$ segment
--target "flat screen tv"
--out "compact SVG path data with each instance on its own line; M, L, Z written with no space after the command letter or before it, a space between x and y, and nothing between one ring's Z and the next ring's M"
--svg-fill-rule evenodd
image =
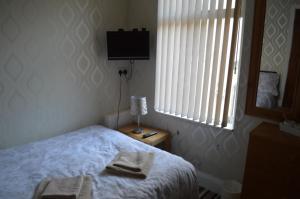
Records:
M135 30L131 31L125 31L121 30L117 31L108 31L107 34L107 48L108 60L145 60L149 59L149 31L147 31L143 29L142 31Z

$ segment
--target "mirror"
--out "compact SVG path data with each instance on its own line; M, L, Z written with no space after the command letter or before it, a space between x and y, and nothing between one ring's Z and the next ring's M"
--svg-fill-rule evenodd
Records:
M290 119L300 121L300 0L255 0L255 8L252 39L251 58L249 72L247 96L246 109L246 114L279 121L286 119Z
M288 97L293 95L291 89L286 88L286 84L288 75L289 68L295 67L291 61L291 56L297 48L292 49L292 45L300 34L297 30L297 24L299 24L299 17L296 13L300 12L300 5L297 6L297 0L266 0L266 10L264 24L263 42L262 46L260 67L258 84L256 102L257 107L267 108L271 109L283 107L290 108L292 104ZM295 84L295 80L291 82ZM295 85L288 85L294 87Z

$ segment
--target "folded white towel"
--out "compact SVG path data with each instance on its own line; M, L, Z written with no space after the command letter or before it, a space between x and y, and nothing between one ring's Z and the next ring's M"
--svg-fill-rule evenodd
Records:
M63 178L59 178L50 180L50 181L45 189L41 195L41 198L44 199L65 198L69 199L78 199L79 194L83 183L83 176L76 176L78 177Z
M35 194L33 198L36 199L90 199L91 197L91 188L92 186L91 181L91 177L87 176L75 176L77 177L63 178L56 178L50 179L48 178L43 180L39 185L36 190Z
M116 156L108 166L106 167L108 171L118 174L128 175L133 177L137 177L146 178L151 168L153 161L154 157L154 153L140 152L120 152L120 153L116 155Z

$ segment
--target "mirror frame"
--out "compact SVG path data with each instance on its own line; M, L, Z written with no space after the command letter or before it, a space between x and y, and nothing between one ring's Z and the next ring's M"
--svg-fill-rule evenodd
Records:
M262 50L264 31L264 27L266 10L266 6L267 0L255 0L252 37L251 54L248 79L246 107L245 113L252 116L256 116L277 121L282 121L287 118L288 119L299 121L300 117L300 103L296 101L300 99L300 81L296 81L296 86L293 95L293 102L289 108L284 108L280 107L272 109L257 107L256 104L257 92L259 77L261 61ZM296 74L299 78L300 71L299 69Z

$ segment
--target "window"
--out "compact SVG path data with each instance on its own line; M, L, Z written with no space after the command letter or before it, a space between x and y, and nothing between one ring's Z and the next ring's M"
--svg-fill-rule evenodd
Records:
M215 126L233 128L234 119L237 85L237 78L240 54L240 49L242 26L242 19L240 16L240 0L158 0L157 54L156 63L155 110L162 113L203 123Z

